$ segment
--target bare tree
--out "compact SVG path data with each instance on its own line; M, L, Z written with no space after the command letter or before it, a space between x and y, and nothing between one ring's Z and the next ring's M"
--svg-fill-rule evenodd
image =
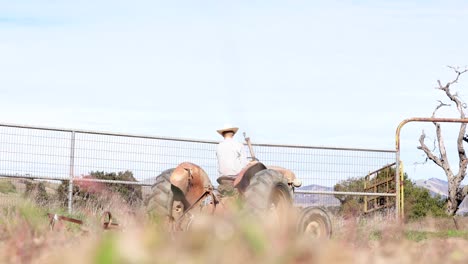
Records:
M464 198L467 196L468 191L468 187L462 188L460 186L467 172L468 158L463 143L467 139L465 138L467 123L461 123L458 134L457 141L457 148L459 160L458 165L458 172L456 173L452 170L450 166L440 123L434 122L436 133L436 147L434 151L430 150L425 143L426 136L423 130L419 140L420 146L417 147L426 153L427 158L443 169L448 179L448 190L447 213L449 215L454 215L457 211ZM450 89L451 86L458 82L460 76L468 71L468 68L461 70L457 67L448 66L456 73L456 78L444 85L438 79L438 86L436 89L443 91L450 101L454 103L460 118L465 119L466 115L465 111L468 106L462 101L457 93L453 93ZM435 109L431 117L435 117L436 113L441 107L450 106L450 104L446 104L439 100L439 104ZM438 155L433 153L438 150Z

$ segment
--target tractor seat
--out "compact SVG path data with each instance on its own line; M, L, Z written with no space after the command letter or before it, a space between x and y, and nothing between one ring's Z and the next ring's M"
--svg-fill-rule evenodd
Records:
M230 176L221 176L217 178L217 181L220 185L224 182L230 182L234 183L235 180L239 177L241 177L240 182L237 183L236 188L240 188L238 189L243 190L250 184L250 179L259 171L267 169L265 165L259 162L258 163L252 164L244 168L238 175Z

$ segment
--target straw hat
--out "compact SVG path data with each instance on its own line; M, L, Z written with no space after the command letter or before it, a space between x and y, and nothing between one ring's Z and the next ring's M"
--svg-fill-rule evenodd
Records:
M235 127L230 124L225 124L223 128L216 131L221 135L223 135L224 132L232 131L235 134L237 132L239 128L237 127Z

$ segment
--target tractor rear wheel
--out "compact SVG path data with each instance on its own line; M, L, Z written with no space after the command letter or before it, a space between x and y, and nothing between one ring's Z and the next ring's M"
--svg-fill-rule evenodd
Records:
M146 202L147 209L150 213L154 213L156 216L163 217L172 217L172 211L174 198L174 194L172 190L170 181L169 179L174 169L170 169L163 171L160 175L156 177L156 182L151 188L151 193Z
M156 216L158 221L163 221L164 224L167 224L170 230L183 230L187 229L191 222L191 219L181 219L185 212L186 207L184 202L185 198L181 191L170 183L170 177L174 169L168 169L156 177L156 183L151 188L152 192L146 203L148 212Z
M287 179L279 172L268 168L257 173L250 179L250 183L246 188L244 194L246 208L255 214L268 212L273 208L276 212L277 216L280 217L283 215L280 211L292 208L293 194L293 190L288 184Z

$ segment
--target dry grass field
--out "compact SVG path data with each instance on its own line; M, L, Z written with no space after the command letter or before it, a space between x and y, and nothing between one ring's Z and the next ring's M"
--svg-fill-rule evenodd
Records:
M19 200L13 205L2 205L0 217L0 263L244 263L441 263L468 263L468 222L466 218L458 218L459 230L456 230L452 219L427 219L417 222L402 224L397 224L390 218L378 216L371 218L349 219L333 218L334 232L332 239L325 241L318 241L296 233L293 219L288 226L279 226L266 220L250 219L235 213L231 213L222 217L200 217L194 222L190 231L174 233L167 232L143 211L133 210L115 204L111 209L120 228L119 230L103 230L100 226L99 208L81 208L73 217L84 220L84 224L80 226L72 223L59 222L52 231L49 226L48 212L66 214L61 208L52 206L48 208L39 207L26 200Z

